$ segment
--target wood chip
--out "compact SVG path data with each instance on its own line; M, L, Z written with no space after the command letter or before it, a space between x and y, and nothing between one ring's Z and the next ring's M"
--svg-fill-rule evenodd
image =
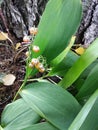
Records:
M13 74L8 74L4 76L2 80L4 85L7 86L9 86L13 84L16 78Z

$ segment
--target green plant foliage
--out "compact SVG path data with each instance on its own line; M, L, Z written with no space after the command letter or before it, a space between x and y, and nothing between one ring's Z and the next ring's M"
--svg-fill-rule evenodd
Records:
M84 83L81 87L81 88L76 96L76 97L79 101L83 100L87 100L94 92L98 87L98 79L95 77L98 77L98 65L96 65L91 71Z
M4 130L3 129L0 125L0 130Z
M95 61L98 56L98 49L97 51L98 45L98 39L96 39L85 52L78 60L78 61L74 63L74 64L70 69L65 75L64 78L60 83L60 85L64 87L64 88L68 88L73 82L74 84L74 82L80 75L91 63Z
M98 59L95 60L95 61L88 66L85 70L84 72L83 70L83 74L82 72L79 78L86 79L90 72L98 63Z
M48 62L49 62L62 52L68 44L72 36L76 31L76 30L79 25L81 18L81 12L82 8L80 0L50 0L47 5L44 12L38 27L38 33L35 39L33 44L38 45L40 48L40 52L36 54L32 52L32 56L34 57L38 57L41 54L46 57Z
M23 99L18 99L20 100L17 100L14 102L6 106L2 114L1 121L1 125L4 129L5 130L20 130L26 127L28 127L39 121L41 119L40 116L27 106Z
M60 130L56 128L50 124L45 122L46 123L41 123L33 125L24 129L21 130ZM65 128L65 130L66 130L66 129Z
M66 56L70 50L74 43L76 38L77 37L73 36L72 37L69 44L64 51L61 52L56 58L51 61L51 66L54 67L52 66L57 66L59 63L63 61L63 60Z
M75 119L71 125L68 130L98 130L98 89L91 97L88 101L84 106Z
M75 38L71 39L77 28L80 22L82 10L81 12L81 0L49 0L38 27L38 32L37 36L33 35L34 41L29 47L29 56L27 57L26 74L24 81L14 98L14 102L7 105L3 111L1 118L0 130L98 130L98 111L98 92L97 88L98 80L97 82L98 72L98 39L96 39L84 53L83 55L79 56L70 50L74 42ZM56 80L55 82L55 77L60 77L61 81L58 85ZM36 45L39 49L38 53L32 49ZM40 69L44 68L45 71L41 72ZM27 81L33 82L30 85ZM0 77L2 83L2 74ZM18 96L21 99L16 100ZM70 87L69 89L63 89Z
M80 0L49 0L49 1L46 6L45 10L40 21L38 28L38 33L35 38L33 43L31 46L30 53L31 51L30 60L33 58L37 58L42 55L45 57L47 63L49 63L61 53L68 45L72 37L72 36L76 31L79 25L81 19L82 9L81 3ZM33 71L27 64L26 75L26 77L33 76L38 72L34 67ZM36 45L39 46L40 50L38 53L33 52L32 50L32 45Z
M52 83L41 82L39 83L35 83L27 85L20 93L20 94L23 98L29 107L31 108L38 114L42 117L46 119L49 122L56 127L61 130L63 130L67 129L81 108L79 104L72 95L67 92L67 91L56 85L50 84Z
M4 0L0 0L0 8L1 6L1 5L3 1Z
M73 84L78 91L80 91L81 88L88 76L90 72L98 63L98 59L96 59L93 63L86 68L84 72L83 70L83 74L82 72L81 75L79 77Z
M78 60L79 56L73 52L71 51L69 51L67 55L62 61L62 62L59 63L59 64L52 68L52 69L49 73L48 75L50 76L53 75L57 75L64 76L67 71L71 68L74 63Z

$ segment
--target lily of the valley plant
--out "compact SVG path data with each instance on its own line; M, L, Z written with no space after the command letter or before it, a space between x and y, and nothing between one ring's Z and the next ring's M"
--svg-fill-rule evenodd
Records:
M4 130L98 130L98 85L98 59L97 61L98 53L98 39L95 40L85 51L81 56L78 55L71 50L71 48L74 43L75 38L73 37L75 34L79 26L81 20L82 10L81 0L49 0L46 7L41 19L37 30L33 28L30 30L33 35L34 40L30 45L27 54L26 52L27 57L26 62L27 63L26 68L26 73L24 81L22 85L16 95L13 102L7 105L2 113L0 130ZM57 83L53 80L53 76L57 78L61 81ZM39 78L36 77L36 73L38 76L38 73L41 73ZM33 83L29 84L29 81Z

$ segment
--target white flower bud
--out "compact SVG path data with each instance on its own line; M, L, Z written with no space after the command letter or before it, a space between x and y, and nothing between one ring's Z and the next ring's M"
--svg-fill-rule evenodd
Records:
M32 64L35 65L39 63L39 60L37 58L33 58L31 61Z
M28 36L24 36L23 38L23 42L30 42L30 38Z
M34 52L39 52L40 50L39 46L34 45L32 49Z

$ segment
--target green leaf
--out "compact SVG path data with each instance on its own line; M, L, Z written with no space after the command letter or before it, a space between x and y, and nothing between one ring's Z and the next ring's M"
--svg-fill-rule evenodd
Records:
M78 28L81 18L82 7L81 4L80 0L50 0L47 5L40 22L38 28L38 33L35 39L33 44L38 45L40 48L40 52L36 54L32 52L32 56L35 57L39 56L41 54L46 57L48 62L49 62L60 54L67 46L72 36L76 31L77 27Z
M55 59L54 58L52 62L51 60L51 65L54 66L58 65L59 63L63 61L63 60L66 56L70 50L73 45L75 41L75 38L77 37L74 36L73 35L69 44L64 51L59 54Z
M82 71L84 72L80 75L80 78L85 79L86 79L90 72L98 63L98 59L95 60L95 61L88 66L85 70L86 71Z
M62 76L64 76L67 71L71 68L74 63L78 60L79 56L73 52L71 51L69 51L69 52L65 58L64 57L63 61L56 66L52 68L52 69L49 73L48 75L50 76L53 75L57 75L55 74Z
M56 128L55 127L48 123L44 122L45 123L41 123L33 125L24 129L21 130L60 130ZM66 130L66 129L65 128L65 130Z
M53 125L59 129L64 130L68 128L68 127L71 123L81 108L79 104L73 96L66 91L60 87L56 85L49 83L43 82L39 82L41 83L33 83L26 86L20 93L20 94L28 105L31 108L42 117L44 118Z
M1 6L1 5L3 1L4 0L0 0L0 8Z
M1 125L4 129L5 130L19 130L26 127L30 126L35 123L39 121L40 119L39 115L36 113L31 109L30 109L24 101L23 99L18 99L20 100L17 100L14 102L6 106L2 114L1 121Z
M77 81L76 79L76 82L72 85L75 86L76 90L79 91L84 83L85 81L85 79L80 78L79 77Z
M84 83L76 96L76 97L79 101L83 100L87 100L94 92L98 87L98 79L95 77L98 77L98 65L96 65L91 71Z
M92 69L98 64L98 59L97 59L84 70L86 71L83 71L83 72L79 77L74 83L75 84L73 84L78 91L79 91L87 78Z
M1 126L0 124L0 130L4 130Z
M68 130L98 130L98 90L97 90L88 101L81 110L71 125Z
M97 51L98 45L98 37L90 46L78 60L78 61L74 63L74 64L70 69L65 75L63 79L60 83L60 85L64 87L64 88L68 88L71 84L72 86L72 82L73 84L74 82L80 75L91 63L95 61L98 56L98 49Z

